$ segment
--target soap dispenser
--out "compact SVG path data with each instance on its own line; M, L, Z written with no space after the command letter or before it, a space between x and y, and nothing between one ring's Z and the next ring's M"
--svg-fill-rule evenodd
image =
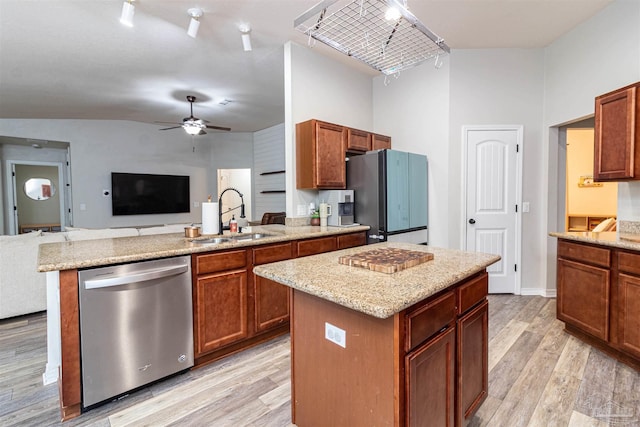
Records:
M229 223L230 231L232 233L234 233L238 231L238 224L235 218L235 215L232 215L232 217Z

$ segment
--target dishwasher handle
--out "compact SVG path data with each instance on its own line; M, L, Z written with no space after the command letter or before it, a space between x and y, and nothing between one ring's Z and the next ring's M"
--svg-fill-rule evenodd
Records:
M171 276L181 274L188 271L188 265L179 265L146 270L130 274L106 278L88 280L84 281L84 285L85 289L94 289L117 286L131 284L131 283L147 281Z

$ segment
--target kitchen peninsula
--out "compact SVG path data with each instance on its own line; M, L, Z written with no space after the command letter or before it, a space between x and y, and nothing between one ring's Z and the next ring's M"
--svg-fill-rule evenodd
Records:
M223 236L205 236L195 241L177 233L72 241L42 244L39 249L38 271L47 273L47 344L48 350L47 373L51 372L53 379L59 381L60 401L63 421L78 416L83 409L82 400L80 341L79 272L93 267L119 265L186 255L190 257L193 298L193 327L194 361L196 367L285 333L289 332L289 297L288 288L254 275L253 267L264 263L300 257L362 245L366 242L365 226L341 227L326 227L268 225L253 227L253 234L227 234Z
M488 369L487 361L488 277L485 268L500 260L499 256L399 243L381 243L254 267L254 274L291 287L292 403L292 422L301 427L337 425L364 426L464 425L486 398ZM340 258L356 255L366 256L377 250L391 252L398 250L433 253L433 259L392 274L341 264Z

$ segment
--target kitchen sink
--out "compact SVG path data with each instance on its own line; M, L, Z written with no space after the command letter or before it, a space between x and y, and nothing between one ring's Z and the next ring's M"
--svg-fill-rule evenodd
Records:
M263 238L273 236L272 234L260 233L254 233L250 234L240 234L236 236L234 236L234 239L239 241L254 240L262 239Z
M232 240L231 238L223 237L217 237L213 238L195 239L191 240L192 243L205 244L218 244L228 242Z

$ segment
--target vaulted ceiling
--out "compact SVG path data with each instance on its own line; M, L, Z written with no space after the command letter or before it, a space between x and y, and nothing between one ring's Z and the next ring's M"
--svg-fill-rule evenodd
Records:
M76 0L0 0L0 118L95 119L178 122L190 114L186 95L195 95L194 115L217 125L231 127L233 131L257 131L284 121L283 45L288 39L306 46L308 37L293 28L293 20L320 0L135 0L134 28L124 27L119 21L123 0L80 1ZM410 11L453 49L496 48L542 48L606 7L612 0L408 0ZM352 65L373 76L377 72L319 43L313 49ZM198 7L204 10L197 38L190 38L186 32L189 23L188 8ZM250 23L253 51L244 52L238 27L242 23Z

